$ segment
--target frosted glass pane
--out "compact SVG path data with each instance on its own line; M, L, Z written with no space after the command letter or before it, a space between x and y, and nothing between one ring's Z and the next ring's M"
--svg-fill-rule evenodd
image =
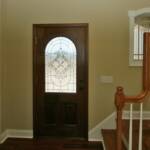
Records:
M66 93L76 93L76 48L73 42L69 39L65 37L57 37L53 39L47 44L45 51L45 92L49 92Z

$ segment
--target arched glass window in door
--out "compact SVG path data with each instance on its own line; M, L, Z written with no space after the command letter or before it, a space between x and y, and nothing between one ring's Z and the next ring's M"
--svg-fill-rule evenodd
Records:
M45 49L45 92L65 93L76 93L76 52L76 48L73 42L69 39L65 37L57 37L50 40Z

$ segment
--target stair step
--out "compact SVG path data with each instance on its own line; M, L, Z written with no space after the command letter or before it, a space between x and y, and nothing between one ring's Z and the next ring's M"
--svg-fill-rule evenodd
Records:
M106 150L116 150L116 130L106 129L102 129L102 133ZM143 146L143 150L150 150L150 120L143 120ZM137 150L138 149L139 127L139 120L133 120L133 150ZM129 136L128 138L129 132L129 120L123 120L123 132L128 142ZM123 150L125 150L125 147L123 147Z
M116 150L116 130L110 129L102 129L102 133L105 146L105 149L108 150ZM125 147L123 147L123 150L125 150Z
M147 139L150 137L150 120L143 120L143 130L142 134L143 134L142 150L150 150L150 144L147 144L149 143L145 141L149 141L150 143L150 140ZM133 120L133 136L132 134L133 138L133 150L137 150L138 149L139 135L139 120ZM128 138L129 134L129 120L123 120L124 129L122 130L124 130L124 134L128 142L129 136Z
M102 129L102 133L105 146L106 150L116 150L116 130L106 129ZM143 145L142 150L150 150L150 130L146 131L145 129L143 132ZM133 150L137 150L138 148L138 134L137 132L133 132ZM123 143L123 149L121 150L126 150L125 146L124 145Z
M143 129L145 130L146 129L150 129L150 120L143 120ZM133 120L133 130L139 130L139 120ZM125 128L129 128L129 120L125 119L123 120L123 124Z
M145 150L150 150L150 137L148 137L144 139L144 144Z
M106 129L102 129L102 133L105 147L106 150L116 150L115 137L115 130Z

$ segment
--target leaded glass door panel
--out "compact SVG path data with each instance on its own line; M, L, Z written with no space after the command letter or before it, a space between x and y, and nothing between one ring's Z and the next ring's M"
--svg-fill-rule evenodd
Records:
M33 25L33 42L34 54L33 52L34 60L34 67L33 78L34 84L33 88L34 94L34 137L44 136L73 138L87 139L88 135L88 71L87 54L88 24L53 24L51 25Z
M76 93L76 52L76 48L73 42L69 39L65 37L56 37L50 41L47 45L45 49L45 92L68 93Z

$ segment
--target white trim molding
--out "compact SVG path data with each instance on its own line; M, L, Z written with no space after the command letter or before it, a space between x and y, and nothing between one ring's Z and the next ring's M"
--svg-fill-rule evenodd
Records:
M7 133L7 131L5 131L1 133L0 136L0 144L1 144L8 138Z
M12 129L8 129L7 132L7 136L11 138L33 138L33 131L31 130L20 130Z
M0 143L2 143L8 138L27 138L32 139L33 137L33 131L31 130L21 130L13 129L9 129L5 131L0 135Z
M135 18L140 15L147 14L149 14L150 16L150 8L141 8L143 9L136 10L132 10L128 11L129 23L129 66L142 66L142 60L136 60L132 59L135 57L133 57L134 47L134 32L135 22Z

